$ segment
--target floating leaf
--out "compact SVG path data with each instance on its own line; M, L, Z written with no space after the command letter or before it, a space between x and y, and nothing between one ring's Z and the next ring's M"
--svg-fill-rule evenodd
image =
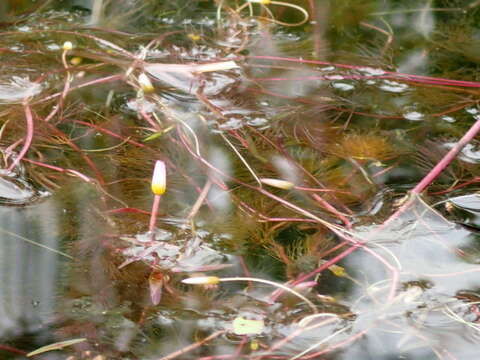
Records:
M59 342L47 345L39 348L27 354L26 356L29 357L41 354L46 352L63 349L63 348L88 340L85 338L80 338L76 339L73 339Z
M264 320L249 320L240 316L235 318L233 322L233 332L237 335L256 335L262 333L264 328Z

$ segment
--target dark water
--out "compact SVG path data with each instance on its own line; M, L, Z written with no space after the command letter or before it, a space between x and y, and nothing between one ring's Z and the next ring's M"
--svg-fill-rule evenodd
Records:
M31 358L80 360L139 359L478 359L480 336L480 251L479 142L474 138L420 196L409 193L480 117L478 76L480 1L317 1L273 2L265 6L238 1L10 1L0 3L0 359L24 359L28 352L53 343L78 339L78 343ZM167 166L167 191L162 197L154 234L148 231L153 196L150 183L155 160L164 160ZM222 279L216 286L188 285L181 280L193 276L216 276ZM141 84L142 75L151 80L154 91ZM293 291L278 291L285 284ZM74 48L65 51L68 40Z

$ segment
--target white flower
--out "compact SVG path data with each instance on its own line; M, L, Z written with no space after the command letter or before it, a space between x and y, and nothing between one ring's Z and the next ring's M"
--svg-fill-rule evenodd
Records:
M151 184L151 188L152 192L156 195L162 195L166 190L166 167L164 162L159 160L157 160L155 164L155 166Z
M63 46L63 50L65 51L69 51L73 49L73 43L69 41L65 41L67 42L64 42Z
M154 91L155 90L154 87L149 78L145 73L141 73L138 78L138 81L142 90L146 93L150 93Z

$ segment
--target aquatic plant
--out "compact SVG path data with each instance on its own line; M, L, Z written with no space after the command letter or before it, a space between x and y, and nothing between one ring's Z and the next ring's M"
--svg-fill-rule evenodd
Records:
M6 221L0 229L6 241L37 246L41 254L58 254L70 263L62 269L60 299L52 342L27 345L33 349L49 344L54 350L76 338L88 339L64 351L80 358L87 350L106 358L243 358L264 359L355 358L364 348L379 356L369 339L386 336L397 347L387 356L464 358L478 337L478 298L465 292L477 292L474 221L461 220L462 229L436 212L449 198L478 191L478 144L475 138L480 128L475 52L464 50L473 33L460 31L476 22L470 11L479 4L412 9L395 2L366 1L327 5L312 1L198 1L162 2L147 0L133 2L96 1L92 12L46 1L37 7L10 10L2 22L0 85L0 148L2 164L0 195L2 216L20 213L34 223L36 208L53 203L66 214L57 224L62 244L42 244L27 224L18 229ZM438 339L452 337L466 327L473 332L473 341L463 341L460 349ZM20 341L12 341L0 346L8 354L26 354ZM437 317L451 328L451 333L438 335ZM447 64L448 56L461 65L457 71ZM416 35L408 24L418 21L422 26ZM427 18L436 23L436 31L429 30ZM196 281L212 286L191 288ZM114 5L120 3L125 11L121 15ZM454 217L448 206L444 216Z

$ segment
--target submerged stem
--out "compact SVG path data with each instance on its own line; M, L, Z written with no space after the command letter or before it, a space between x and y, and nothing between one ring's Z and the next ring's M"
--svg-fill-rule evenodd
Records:
M152 235L152 242L154 239L154 230L158 213L161 197L160 195L155 195L154 197L154 201L152 206L152 210L149 225L149 231Z
M304 296L290 288L282 284L271 281L258 278L248 277L233 277L229 278L219 278L220 283L221 282L244 281L263 283L276 287L280 288L301 299L306 303L307 303L314 313L317 313L318 311L315 305L309 300Z

